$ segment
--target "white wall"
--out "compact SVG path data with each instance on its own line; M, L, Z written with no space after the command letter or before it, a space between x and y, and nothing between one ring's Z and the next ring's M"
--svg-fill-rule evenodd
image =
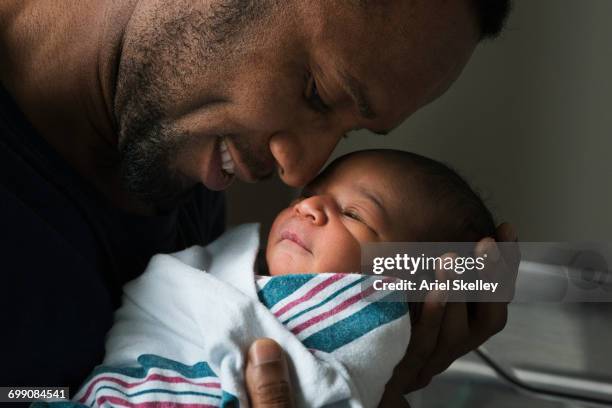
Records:
M414 151L443 161L453 166L481 191L498 220L510 220L518 227L521 240L575 241L584 240L612 240L612 117L612 0L517 0L503 37L480 46L460 78L442 98L418 112L388 136L375 136L365 132L356 132L338 147L334 156L353 150L371 147L390 147ZM254 204L252 185L244 206L235 204L244 200L243 186L238 185L229 191L230 223L260 217L254 208L266 206ZM288 193L272 183L267 186L278 195L269 200L276 202L284 200Z

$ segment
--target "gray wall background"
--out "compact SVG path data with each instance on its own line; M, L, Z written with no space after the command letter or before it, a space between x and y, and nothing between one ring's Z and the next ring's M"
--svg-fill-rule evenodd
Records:
M443 161L458 170L481 193L499 221L507 220L516 224L522 241L559 241L612 240L612 159L612 23L612 0L537 0L533 1L517 0L503 37L480 45L460 78L444 96L415 114L388 136L378 136L365 131L354 132L338 146L332 158L350 151L367 148L382 147L410 150ZM266 229L275 214L290 200L292 192L275 179L252 185L237 183L228 190L228 221L230 225L251 221L262 221Z

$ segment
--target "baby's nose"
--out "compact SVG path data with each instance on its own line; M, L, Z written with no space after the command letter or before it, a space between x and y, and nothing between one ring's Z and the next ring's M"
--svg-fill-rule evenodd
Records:
M294 207L295 210L298 216L309 219L313 224L318 225L323 225L327 222L328 218L326 213L325 202L324 197L317 195L310 197L306 198L298 202Z

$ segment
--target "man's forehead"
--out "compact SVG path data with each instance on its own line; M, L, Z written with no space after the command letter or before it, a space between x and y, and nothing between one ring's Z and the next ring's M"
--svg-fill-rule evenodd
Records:
M355 100L358 112L368 126L362 126L380 133L384 133L397 126L408 116L443 93L456 78L465 64L477 42L472 20L465 10L454 21L451 11L446 15L433 11L421 0L406 2L385 2L376 8L380 11L372 16L354 11L356 7L344 7L340 12L340 21L327 22L317 37L320 58L318 64L337 70L335 74L341 79L347 93ZM465 0L450 0L444 3L453 3L451 10L460 10Z

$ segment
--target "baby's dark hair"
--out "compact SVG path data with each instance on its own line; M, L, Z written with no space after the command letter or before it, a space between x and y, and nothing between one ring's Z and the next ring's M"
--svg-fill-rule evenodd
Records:
M466 180L461 177L454 169L443 163L423 156L408 152L401 152L405 159L415 165L416 172L415 176L424 192L429 195L434 206L433 213L440 221L438 231L434 228L427 233L430 241L467 242L476 242L485 237L495 235L495 224L492 214L483 201Z
M348 154L339 161L354 154L381 154L381 160L391 163L400 165L402 170L406 169L406 176L400 180L396 180L393 184L399 188L406 187L406 191L410 191L408 187L417 187L420 194L426 195L426 202L432 205L427 208L429 215L435 222L427 222L426 228L420 228L421 232L417 236L419 241L440 242L476 242L485 237L495 235L495 225L493 216L480 197L472 188L457 172L447 165L435 160L411 152L388 149L375 149Z

